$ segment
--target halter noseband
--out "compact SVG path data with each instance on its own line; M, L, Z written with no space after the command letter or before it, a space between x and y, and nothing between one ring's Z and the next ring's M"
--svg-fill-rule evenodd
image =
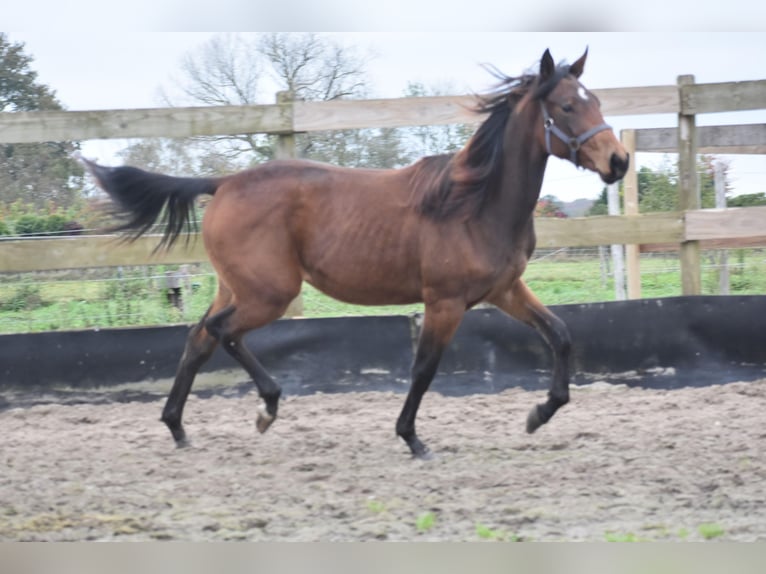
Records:
M552 155L551 146L551 132L568 146L570 151L570 161L579 167L577 159L577 152L583 143L599 132L612 128L609 124L603 123L590 129L578 136L570 136L563 132L556 124L546 109L545 102L541 102L542 111L544 120L546 150L549 155Z

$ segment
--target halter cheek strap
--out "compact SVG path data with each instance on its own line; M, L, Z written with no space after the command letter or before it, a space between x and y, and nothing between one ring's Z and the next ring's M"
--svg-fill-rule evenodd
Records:
M551 146L551 132L565 144L569 147L570 153L570 161L579 167L577 159L577 153L583 143L599 132L613 128L605 123L601 124L590 129L578 136L570 136L563 132L555 123L553 119L549 114L543 103L542 110L544 122L546 150L549 155L552 155Z

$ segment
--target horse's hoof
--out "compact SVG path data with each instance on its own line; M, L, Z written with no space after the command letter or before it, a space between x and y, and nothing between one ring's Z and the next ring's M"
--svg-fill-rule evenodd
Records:
M539 412L538 406L534 406L530 412L527 418L526 429L527 433L531 434L535 432L543 423L540 417Z
M409 442L409 445L414 459L427 461L428 460L432 460L434 456L430 449L423 443L419 439L415 438Z
M168 425L175 444L176 448L185 448L191 446L191 444L187 438L185 431L181 425Z
M274 421L277 416L269 414L265 405L261 404L258 408L258 413L256 421L256 428L261 434L265 433Z
M426 447L425 450L417 453L413 453L413 458L417 460L428 461L434 460L435 454Z

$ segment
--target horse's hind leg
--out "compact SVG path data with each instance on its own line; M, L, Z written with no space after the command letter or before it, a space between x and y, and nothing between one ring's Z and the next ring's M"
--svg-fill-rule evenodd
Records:
M553 376L547 402L534 406L527 419L527 432L532 433L550 419L558 409L569 402L569 358L571 345L569 332L565 323L544 306L520 278L510 290L491 302L513 317L535 328L551 348L554 360Z
M257 314L248 313L249 307L238 307L235 302L212 316L206 322L207 331L221 343L223 349L239 363L251 377L264 403L258 412L256 424L258 431L262 433L266 431L276 418L281 388L269 375L258 360L247 348L243 343L242 339L246 332L270 322L281 316L292 298L288 297L283 304L264 308Z
M174 383L168 397L162 413L161 419L168 427L178 447L183 447L188 445L182 422L183 410L195 377L199 369L210 357L217 346L217 342L208 332L205 326L210 309L202 319L191 331L188 337L183 355L179 363Z

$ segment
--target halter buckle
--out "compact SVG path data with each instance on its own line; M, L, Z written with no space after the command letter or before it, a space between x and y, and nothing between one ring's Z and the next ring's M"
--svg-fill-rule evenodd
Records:
M578 138L572 137L570 139L568 144L571 151L575 152L578 151L581 146L581 143Z

